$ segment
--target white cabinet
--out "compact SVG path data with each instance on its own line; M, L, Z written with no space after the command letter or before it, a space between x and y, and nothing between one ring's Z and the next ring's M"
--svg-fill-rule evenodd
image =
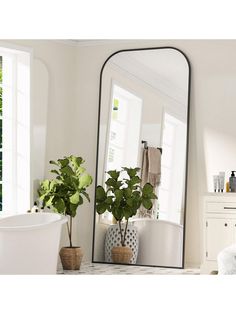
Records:
M233 242L233 238L232 225L231 221L228 219L210 217L206 219L206 259L209 260L215 261L219 252Z
M215 194L209 195L204 198L203 213L203 233L202 258L201 273L209 273L213 270L217 270L217 257L218 253L226 247L236 243L236 195L229 193Z

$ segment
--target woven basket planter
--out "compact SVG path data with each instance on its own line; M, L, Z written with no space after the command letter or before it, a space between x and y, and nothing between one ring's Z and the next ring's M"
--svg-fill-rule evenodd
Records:
M127 246L115 246L117 247L113 247L111 251L112 261L115 263L121 263L130 264L133 253L131 248Z
M62 265L64 270L79 270L80 268L81 263L83 255L82 249L79 247L62 247L59 253L61 259Z

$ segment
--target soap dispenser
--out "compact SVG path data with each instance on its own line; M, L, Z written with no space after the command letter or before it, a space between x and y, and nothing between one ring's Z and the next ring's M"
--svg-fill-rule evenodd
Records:
M232 192L236 192L236 180L235 173L236 171L231 171L231 177L229 179L230 191Z

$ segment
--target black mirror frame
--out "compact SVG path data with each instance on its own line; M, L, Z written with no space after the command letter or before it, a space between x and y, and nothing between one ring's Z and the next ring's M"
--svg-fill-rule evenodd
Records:
M189 134L190 112L190 100L191 78L191 67L190 62L188 58L184 52L178 48L170 46L164 46L162 47L135 48L119 50L110 55L105 61L101 69L100 73L99 96L98 118L97 133L97 139L96 162L95 186L94 203L94 212L93 231L92 254L92 263L108 264L115 265L119 265L116 263L97 261L94 260L95 237L96 217L96 194L97 178L98 168L99 146L100 124L101 103L102 91L102 76L104 68L107 62L115 55L122 52L139 51L154 50L167 49L171 49L175 50L179 52L183 55L187 62L189 71L188 74L188 81L187 116L187 127L186 150L186 154L185 177L185 181L184 194L185 192L184 201L184 207L183 230L183 241L182 260L182 264L180 267L164 266L153 265L131 264L127 264L119 263L121 265L132 266L156 267L163 268L184 269L185 257L185 248L186 226L186 212L187 194L188 172L188 166L189 144Z

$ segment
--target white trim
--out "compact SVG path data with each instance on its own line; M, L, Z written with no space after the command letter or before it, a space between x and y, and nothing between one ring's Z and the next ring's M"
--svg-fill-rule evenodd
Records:
M50 41L55 43L64 45L73 47L77 47L78 46L77 41L77 40L66 39L58 40L60 39L56 40L58 39L52 39L54 40L50 40Z
M30 104L29 108L30 128L29 142L30 142L29 152L30 160L30 168L29 172L30 180L30 205L33 205L34 202L33 197L33 153L32 149L33 145L33 122L32 124L34 112L33 111L34 108L33 103L33 94L32 90L33 82L33 70L34 52L32 48L30 52L29 51L30 57L30 63L29 61L30 69L30 74L29 85L30 83L29 90L30 94L29 96Z
M89 39L85 40L81 39L73 39L75 40L70 40L76 43L76 46L81 47L97 46L106 45L110 45L127 44L137 43L141 40L129 39L122 39L118 40L114 39L99 39L101 40ZM142 40L142 45L144 44Z
M13 198L13 203L12 203L14 208L17 209L17 199L18 195L17 190L17 62L17 58L15 54L11 56L12 62L12 86L11 90L12 96L12 126L11 124L12 132L12 152L13 156L12 163L12 180L11 178L12 186ZM4 122L4 112L3 114L3 124ZM3 61L4 63L4 58Z
M2 50L6 49L6 52L8 52L8 50L15 50L20 51L27 52L31 54L33 53L33 48L25 46L23 46L15 44L0 40L0 49Z

